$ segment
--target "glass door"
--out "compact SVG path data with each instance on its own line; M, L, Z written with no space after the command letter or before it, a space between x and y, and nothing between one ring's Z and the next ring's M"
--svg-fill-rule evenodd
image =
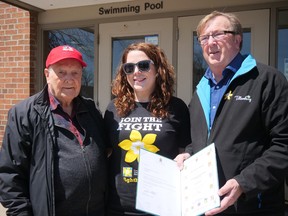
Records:
M278 12L278 18L277 22L278 24L277 35L278 35L277 42L278 40L277 49L277 68L285 75L287 80L288 80L288 18L287 20L288 14L288 10L286 9L287 10L282 10Z
M144 20L123 22L103 24L99 25L99 58L98 74L98 80L96 85L97 93L95 99L98 103L100 110L104 112L111 98L111 82L114 77L122 55L123 50L131 43L141 41L152 43L160 46L164 51L171 63L172 61L172 54L173 22L172 18L163 18L165 19L148 20Z
M177 96L181 97L187 104L190 102L194 89L201 78L207 67L202 55L201 47L199 45L196 38L196 28L199 22L204 16L200 16L182 17L178 19L179 35L178 47L177 88ZM236 12L236 14L240 20L244 29L242 54L250 53L260 62L268 64L269 44L269 10L257 10L253 11Z

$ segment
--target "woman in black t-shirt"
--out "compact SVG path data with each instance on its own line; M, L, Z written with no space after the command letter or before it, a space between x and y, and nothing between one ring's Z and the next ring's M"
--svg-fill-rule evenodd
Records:
M148 215L145 213L135 209L135 203L138 171L139 149L143 148L169 158L174 159L182 149L191 142L190 131L189 113L186 104L179 98L173 96L175 80L175 74L173 66L169 63L164 53L159 47L152 44L144 43L139 43L135 44L131 44L124 52L122 59L112 86L112 93L115 97L108 106L104 116L105 124L108 134L110 146L112 150L109 160L109 181L108 216L125 215Z

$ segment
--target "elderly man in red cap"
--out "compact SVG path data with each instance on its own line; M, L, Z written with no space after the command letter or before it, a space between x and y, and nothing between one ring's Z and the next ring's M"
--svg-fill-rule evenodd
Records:
M21 102L10 109L2 147L0 154L0 201L7 210L7 215L36 216L100 216L104 215L106 186L106 148L102 120L102 116L91 99L85 98L79 95L81 87L82 69L86 66L81 53L71 46L60 46L51 50L47 58L44 74L48 83L42 91Z

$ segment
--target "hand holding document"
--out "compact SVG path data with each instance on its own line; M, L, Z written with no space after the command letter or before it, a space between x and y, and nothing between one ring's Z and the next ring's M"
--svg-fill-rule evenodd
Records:
M140 158L138 172L138 178L136 202L136 209L160 216L193 216L202 214L207 211L220 205L220 199L217 193L219 189L215 145L213 143L192 156L184 162L184 168L180 171L175 161L143 149L140 150Z

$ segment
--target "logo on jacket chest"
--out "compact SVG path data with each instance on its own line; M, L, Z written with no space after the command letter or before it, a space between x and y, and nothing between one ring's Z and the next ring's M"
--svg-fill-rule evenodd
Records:
M224 100L230 100L234 98L235 98L236 101L248 101L250 104L252 101L252 99L250 95L243 96L239 95L238 95L233 96L235 95L231 92L233 91L230 91L224 95Z

